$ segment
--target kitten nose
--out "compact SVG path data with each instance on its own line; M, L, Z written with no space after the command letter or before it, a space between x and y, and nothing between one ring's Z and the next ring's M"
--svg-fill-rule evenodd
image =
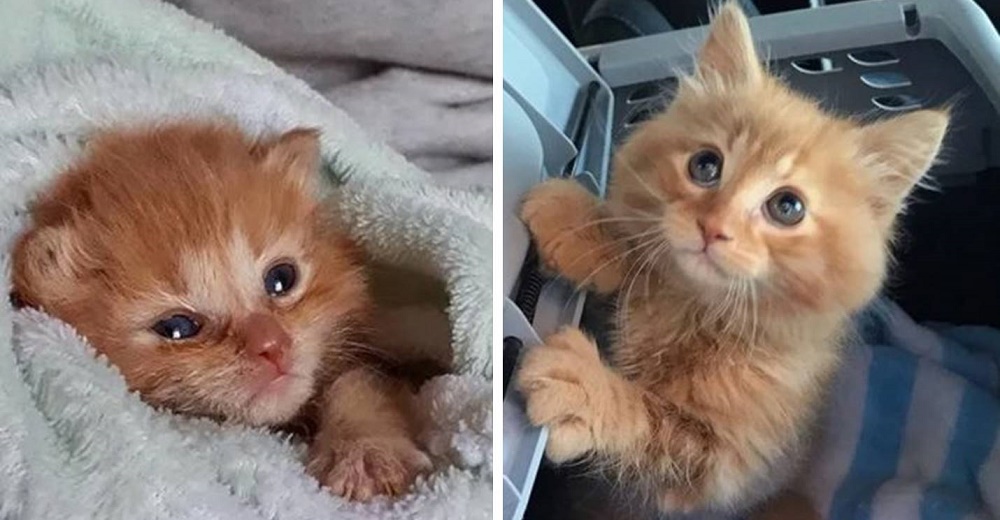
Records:
M725 230L721 223L716 219L705 220L698 220L698 225L703 237L705 243L705 247L707 247L714 242L721 241L729 241L733 239Z
M240 328L245 353L250 356L259 356L276 367L280 373L287 373L288 369L287 353L291 345L291 338L280 324L273 316L263 313L253 313L246 318Z

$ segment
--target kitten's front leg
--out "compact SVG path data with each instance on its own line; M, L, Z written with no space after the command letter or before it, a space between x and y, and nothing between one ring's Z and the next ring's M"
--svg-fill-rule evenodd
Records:
M556 463L581 457L589 452L608 453L621 453L638 448L649 436L650 424L644 410L642 395L618 374L601 361L596 345L578 329L568 328L547 338L544 344L531 349L526 354L517 376L518 386L527 401L527 414L533 424L550 428L545 454Z
M712 412L689 405L678 405L685 397L656 394L625 378L601 361L595 344L578 329L565 329L527 352L517 375L518 386L526 399L528 417L534 425L549 427L549 436L545 454L554 462L560 463L591 454L601 457L602 461L642 477L644 490L654 494L661 511L687 512L706 507L730 507L744 500L749 479L767 467L754 450L755 444L738 442L744 435L776 445L770 435L784 430L766 428L762 433L734 419L726 422L710 418ZM753 395L744 395L737 400L746 411L759 404Z
M608 235L604 214L600 207L600 201L575 181L555 178L533 188L524 200L521 211L521 217L531 232L543 262L567 279L581 286L589 286L601 293L611 293L619 288L624 272L621 242L617 242Z
M418 475L431 470L431 462L423 451L416 445L403 402L407 391L401 383L366 369L358 368L343 374L334 381L323 396L320 429L310 448L308 471L333 492L350 500L365 501L377 495L398 495L406 492Z

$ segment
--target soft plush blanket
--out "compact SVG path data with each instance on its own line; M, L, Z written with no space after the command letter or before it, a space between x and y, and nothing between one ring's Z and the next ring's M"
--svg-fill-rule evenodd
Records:
M880 299L859 321L862 341L851 348L836 385L820 438L796 488L809 499L824 519L947 519L986 520L1000 518L1000 331L987 327L938 325L918 326L896 304Z
M490 514L492 421L489 376L491 372L491 207L488 197L441 187L393 151L370 140L355 123L304 84L217 31L170 6L147 0L2 0L0 10L0 294L9 292L9 246L24 226L28 204L35 193L78 156L93 130L111 125L189 117L227 117L252 134L272 133L303 125L320 128L325 171L332 184L330 207L376 262L404 274L403 279L436 279L443 288L439 307L420 307L418 299L400 300L408 311L440 319L451 336L436 344L414 333L384 336L399 351L414 348L451 362L457 375L432 380L422 390L424 420L421 433L436 462L436 472L400 501L350 505L322 490L302 472L300 446L263 432L180 418L148 408L125 388L122 380L63 323L33 311L16 312L4 301L0 302L0 518L488 518ZM413 324L413 313L389 314L385 323Z
M0 130L11 138L33 133L82 132L97 124L129 118L177 115L236 115L257 131L313 124L324 131L324 152L333 178L344 183L338 208L373 258L442 278L450 296L448 313L452 326L454 358L458 370L491 376L490 340L492 332L492 236L491 195L487 192L472 193L435 186L430 175L405 161L398 153L372 140L356 123L305 84L209 25L157 0L3 0L0 4L0 74L7 78L0 94L15 88L19 91L0 96L0 108L16 110L0 117ZM61 60L64 70L56 64L41 72L39 65ZM115 76L115 70L133 70L129 78ZM129 88L116 88L118 80L135 82ZM64 68L71 64L79 68L71 72ZM22 84L37 76L36 84Z

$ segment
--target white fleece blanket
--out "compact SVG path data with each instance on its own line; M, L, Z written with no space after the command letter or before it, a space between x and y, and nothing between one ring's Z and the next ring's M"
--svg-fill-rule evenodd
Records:
M327 173L338 185L331 205L375 260L441 278L447 291L451 341L439 354L450 357L459 375L434 379L422 388L423 438L436 462L435 472L401 500L352 505L328 494L302 472L301 447L258 430L225 427L152 410L127 391L121 378L63 323L33 311L15 312L6 301L0 302L0 519L103 518L228 518L246 519L379 518L489 518L491 514L492 431L491 396L491 206L487 197L433 186L428 176L385 147L371 142L353 122L313 91L224 36L174 10L152 2L54 0L45 2L0 0L0 34L36 38L0 42L0 196L0 295L9 292L10 244L24 226L28 204L33 195L76 157L94 129L114 124L187 117L228 117L252 134L272 133L303 125L320 128Z
M406 162L401 155L369 138L356 123L305 84L220 31L159 0L0 0L0 76L7 77L0 86L0 109L18 111L0 115L0 133L9 139L40 132L50 136L62 132L77 133L123 118L222 114L242 120L250 131L276 130L296 125L317 125L324 133L324 152L334 178L347 182L341 192L349 202L339 206L354 233L375 259L416 270L443 280L448 292L452 355L456 371L492 376L492 210L490 189L472 193L436 186L429 174ZM23 86L41 73L50 76ZM133 82L126 88L118 82Z

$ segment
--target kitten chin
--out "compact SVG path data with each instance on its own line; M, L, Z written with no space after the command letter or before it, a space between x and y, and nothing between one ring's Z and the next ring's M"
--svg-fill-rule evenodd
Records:
M99 351L118 367L130 387L150 403L180 412L262 425L285 423L353 356L371 308L359 250L323 216L317 197L318 140L315 131L297 129L271 139L253 140L231 125L213 123L185 122L102 132L89 143L84 156L43 193L32 208L32 224L15 246L13 280L19 298L75 326Z
M682 251L673 253L673 264L693 283L705 291L706 296L713 297L719 297L718 292L730 288L734 280L740 279L742 275L733 272L734 268L728 265L709 252L701 251Z
M235 413L242 416L241 422L256 426L282 424L289 422L301 411L303 407L315 393L314 384L312 376L284 375L260 385L254 385L252 396L244 407L238 408Z

